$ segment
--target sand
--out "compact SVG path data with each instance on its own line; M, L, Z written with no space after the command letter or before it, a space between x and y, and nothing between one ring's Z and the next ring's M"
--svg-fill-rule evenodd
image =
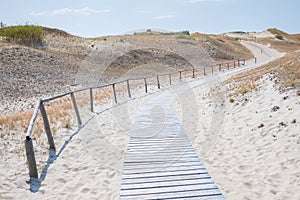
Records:
M198 103L198 123L194 126L190 124L185 129L188 133L197 152L204 165L227 199L300 199L300 138L299 134L300 126L299 122L300 118L299 112L300 106L300 102L295 90L290 90L284 93L280 93L278 89L274 86L274 77L271 82L270 80L273 75L267 75L260 80L258 88L244 95L240 95L236 97L234 102L230 103L228 98L219 99L214 96L217 92L212 92L210 88L204 85L194 90L195 95ZM183 119L182 124L185 125L189 123ZM273 109L279 107L277 111Z
M242 94L232 97L235 100L231 104L229 95L232 91L232 83L224 84L220 84L222 77L211 79L207 79L206 83L192 89L198 106L189 105L185 109L182 105L182 101L175 101L173 105L175 110L180 117L182 125L192 141L194 147L204 165L227 199L300 199L300 138L299 134L300 126L299 120L300 100L296 89L290 88L284 92L280 92L279 85L275 83L277 78L275 73L271 73L265 75L259 80L255 89L243 95ZM254 54L263 62L269 60L267 57L263 58L256 49L252 49ZM186 109L195 114L189 117L183 117ZM281 56L275 52L267 54L277 57ZM197 112L193 111L197 107Z
M197 153L207 169L227 199L300 199L300 192L300 166L299 111L299 97L293 89L281 94L274 86L274 78L268 75L261 79L258 87L245 95L236 96L234 103L230 103L227 94L227 85L219 83L228 77L230 73L225 76L217 75L202 79L169 89L174 93L173 107L177 114ZM26 184L24 178L28 172L25 164L25 157L17 157L12 153L6 154L6 146L1 144L1 170L0 199L118 199L120 193L123 157L125 153L136 114L141 106L159 93L140 98L134 99L128 102L102 112L92 118L79 133L69 140L66 147L48 168L45 179L40 183L34 180L31 184L31 189L38 192L30 192L29 188L30 184ZM252 60L251 67L257 66L281 56L272 50L260 46L268 55L262 53L251 45L259 62L255 66ZM279 106L279 110L273 111L274 106ZM21 170L20 174L12 174ZM203 84L206 80L208 84ZM287 96L286 100L282 99Z

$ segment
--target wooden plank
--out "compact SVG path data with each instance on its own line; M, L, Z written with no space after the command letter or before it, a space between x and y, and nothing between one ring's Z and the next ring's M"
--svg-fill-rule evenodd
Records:
M124 184L123 189L129 189L147 187L161 187L164 185L166 185L166 183L171 186L187 184L200 184L198 185L205 184L214 184L213 180L211 179L201 179L195 178L197 179L185 179L172 181L164 182L160 182L144 183L128 184Z
M199 169L195 168L197 169L189 169L189 171L187 170L172 170L157 172L145 173L139 173L123 174L123 177L124 179L129 178L145 178L145 179L149 177L158 177L171 176L180 174L191 173L207 174L207 171L204 169Z
M204 189L198 188L194 189L193 187L178 187L174 190L167 191L169 190L160 191L163 189L160 189L155 191L151 190L151 193L146 193L146 191L137 191L141 193L134 193L132 194L126 193L122 191L120 195L122 200L123 199L127 198L131 199L134 197L138 197L141 199L170 199L179 198L177 197L185 198L191 196L198 196L199 198L203 197L221 195L220 189L216 188ZM178 190L179 188L179 191L175 191Z
M194 150L192 144L182 128L175 114L171 109L169 97L170 92L165 92L169 95L163 95L156 98L147 103L140 111L138 117L135 121L135 127L133 127L129 144L124 158L121 190L120 199L174 199L183 198L187 199L191 198L200 199L206 198L222 199L223 197L220 191L202 164ZM151 112L151 122L149 118L150 109L157 105L162 107L163 112L157 111L155 113Z
M143 169L131 169L131 170L127 168L126 171L123 172L123 175L137 174L141 174L146 173L144 174L153 173L164 172L169 171L167 172L178 171L183 171L194 170L198 169L201 170L205 170L205 168L203 166L199 165L200 166L196 165L194 166L188 165L190 166L173 167L167 167L169 166L159 169L161 168L155 168L147 169L141 168Z
M141 178L137 179L122 179L122 185L127 183L128 184L148 183L168 182L183 180L190 179L207 179L212 180L209 174L204 174L200 177L199 178L199 174L194 174L190 173L192 174L179 175L175 176L157 177L152 177L145 179Z
M126 171L136 170L134 171L139 172L141 170L157 170L169 168L182 168L195 166L198 162L194 165L190 163L182 163L176 162L178 163L168 163L165 165L157 164L159 165L153 166L138 166L134 165L132 166L128 165L124 165L123 170L124 170L123 173L126 173ZM203 167L201 163L200 165L196 165L200 167L201 169Z

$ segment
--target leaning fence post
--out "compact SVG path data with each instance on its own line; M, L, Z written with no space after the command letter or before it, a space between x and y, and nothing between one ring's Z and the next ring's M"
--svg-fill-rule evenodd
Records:
M112 84L112 85L114 97L115 103L117 103L117 98L116 94L115 83Z
M147 81L145 77L144 79L145 87L145 93L148 93L147 85Z
M182 71L179 71L180 75L180 82L182 79Z
M127 81L127 85L128 95L130 99L131 97L130 87L129 80L127 80Z
M171 78L171 74L169 74L169 78L170 86L172 83Z
M73 91L71 94L71 97L74 109L77 117L78 125L79 126L83 125L82 124L81 118L80 117L79 112L75 98Z
M157 75L157 84L159 90L160 88L160 86L159 75Z
M51 131L49 122L45 108L43 102L41 102L40 107L40 109L42 116L44 124L44 126L48 140L49 144L51 149L55 149L55 146L53 138Z
M94 110L93 105L93 92L91 87L90 89L90 102L91 112L95 111Z
M192 73L192 78L195 78L195 69L193 69L192 71L193 75Z
M25 142L25 146L27 161L28 161L29 173L30 177L38 178L38 175L36 163L34 152L32 140L30 137L31 136L26 136L26 138L24 142Z

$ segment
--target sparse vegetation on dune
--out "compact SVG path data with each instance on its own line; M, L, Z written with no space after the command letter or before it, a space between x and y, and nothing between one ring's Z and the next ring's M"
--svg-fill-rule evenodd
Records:
M43 45L43 38L46 32L45 32L44 28L40 26L28 25L24 25L22 26L14 26L4 27L0 29L0 35L6 38L8 41L27 46L36 47L42 47Z
M296 40L300 41L300 34L289 34L283 31L279 30L275 28L270 28L272 29L267 29L267 31L268 31L274 35L277 36L275 35L281 36L290 40Z
M242 58L249 59L253 57L253 54L245 47L239 43L239 41L234 38L228 37L221 35L207 35L199 33L195 33L190 35L196 40L199 41L201 45L205 47L213 58L217 61L222 61L231 60L237 58Z
M300 89L300 53L292 53L294 54L289 54L281 58L260 67L244 72L234 76L230 79L225 82L228 83L234 83L230 89L237 92L232 92L229 96L240 94L245 94L249 92L257 87L257 81L266 74L273 73L277 74L278 80L276 80L277 84L280 84L279 88L286 89L284 88L290 87Z

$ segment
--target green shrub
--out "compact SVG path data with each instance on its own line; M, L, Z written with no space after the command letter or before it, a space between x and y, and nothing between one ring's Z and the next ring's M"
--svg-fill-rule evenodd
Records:
M181 31L181 34L186 35L190 35L190 32L186 30L185 31Z
M280 40L283 40L285 38L281 35L278 34L274 37Z
M43 37L45 34L43 27L31 25L25 25L21 26L13 26L2 28L0 30L0 35L4 37L9 41L28 46L34 47L41 46Z

